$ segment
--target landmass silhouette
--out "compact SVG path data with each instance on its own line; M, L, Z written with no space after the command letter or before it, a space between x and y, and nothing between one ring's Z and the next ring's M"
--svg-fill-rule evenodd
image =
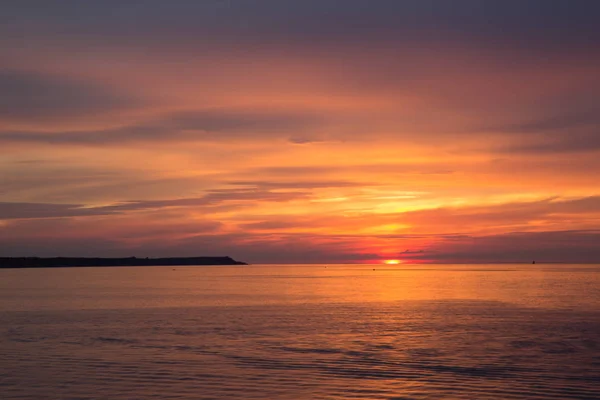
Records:
M117 267L140 266L186 266L209 265L247 265L247 263L237 261L227 256L222 257L186 257L164 258L139 258L135 257L123 258L96 258L62 257L47 258L33 257L0 257L0 268L41 268L64 267Z

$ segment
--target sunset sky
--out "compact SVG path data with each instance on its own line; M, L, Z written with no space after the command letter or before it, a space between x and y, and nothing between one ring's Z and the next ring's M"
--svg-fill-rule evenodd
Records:
M0 256L181 256L226 255L252 263L378 262L387 259L417 262L600 261L600 1L588 0L66 0L5 0L0 8Z

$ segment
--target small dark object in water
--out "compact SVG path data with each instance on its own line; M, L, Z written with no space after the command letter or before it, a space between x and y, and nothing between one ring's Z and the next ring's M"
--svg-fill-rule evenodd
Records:
M532 264L536 264L536 263L535 259L532 263Z

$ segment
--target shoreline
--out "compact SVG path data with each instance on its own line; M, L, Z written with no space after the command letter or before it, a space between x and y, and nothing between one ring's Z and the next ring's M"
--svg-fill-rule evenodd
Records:
M158 258L140 258L136 257L120 258L107 258L95 257L91 258L81 257L54 257L50 258L32 257L0 257L0 269L31 268L67 268L90 267L124 267L147 266L213 266L248 265L247 263L235 260L227 256L221 257L180 257Z

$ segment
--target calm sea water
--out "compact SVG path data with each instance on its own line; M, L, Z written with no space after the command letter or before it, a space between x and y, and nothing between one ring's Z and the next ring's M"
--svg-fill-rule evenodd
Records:
M600 265L458 265L401 267L322 265L314 266L164 267L0 270L0 399L457 399L600 399Z

